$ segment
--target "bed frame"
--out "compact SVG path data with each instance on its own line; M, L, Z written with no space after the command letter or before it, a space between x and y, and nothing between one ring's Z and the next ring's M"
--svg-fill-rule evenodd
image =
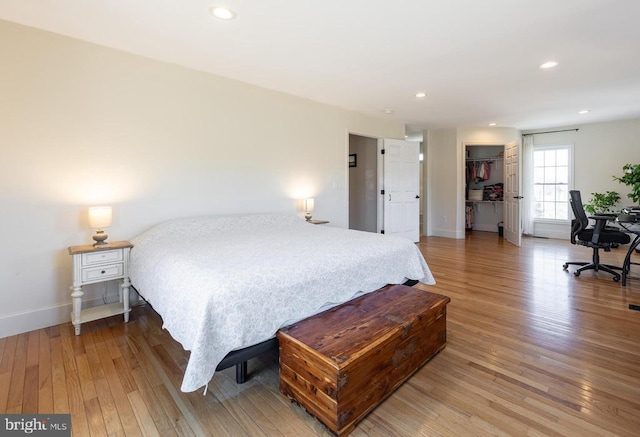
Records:
M236 383L241 384L247 381L247 364L248 360L273 350L277 350L279 346L277 338L272 338L261 343L231 352L220 362L216 368L216 371L220 371L235 365L236 367ZM402 285L413 286L419 282L416 280L408 280Z

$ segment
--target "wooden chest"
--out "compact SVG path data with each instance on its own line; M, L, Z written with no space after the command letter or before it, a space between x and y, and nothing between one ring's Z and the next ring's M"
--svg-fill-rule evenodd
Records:
M280 392L297 402L338 436L347 435L364 416L372 410L408 378L446 345L446 305L450 301L448 297L401 285L394 285L383 288L282 329L277 334L280 346Z

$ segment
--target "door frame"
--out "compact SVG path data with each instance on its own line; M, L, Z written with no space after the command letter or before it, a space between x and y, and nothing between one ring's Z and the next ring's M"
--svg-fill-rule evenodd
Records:
M376 141L376 149L377 163L376 174L377 188L376 186L377 193L380 193L383 185L383 176L382 167L383 163L381 154L382 142L383 138L374 135L346 130L346 136L344 157L345 175L346 209L346 228L350 230L350 209L351 205L350 192L350 182L348 157L350 149L350 135L362 137ZM382 205L381 196L377 195L376 198L376 209L377 213L376 224L376 233L380 233L382 229L383 212Z
M466 150L467 146L473 147L476 146L495 146L502 147L504 152L507 143L493 141L493 142L460 142L459 156L460 158L459 165L458 184L459 188L458 193L458 213L456 216L456 233L460 238L464 239L466 234L465 227L465 212L466 200L465 196L466 176ZM502 220L504 223L505 215L505 206L503 203L502 208Z
M379 234L383 231L384 217L384 205L382 191L384 188L384 156L381 154L384 147L384 138L377 138L377 177L377 194L376 198L377 208L377 226L376 233Z

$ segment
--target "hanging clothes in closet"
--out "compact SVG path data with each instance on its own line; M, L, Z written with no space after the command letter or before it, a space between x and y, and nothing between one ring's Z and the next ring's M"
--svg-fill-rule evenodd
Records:
M467 177L467 183L471 182L478 182L485 181L489 179L491 175L491 169L489 161L474 161L467 162L467 169L466 173Z
M474 221L474 213L473 206L469 205L468 204L465 208L465 228L470 231L473 227Z

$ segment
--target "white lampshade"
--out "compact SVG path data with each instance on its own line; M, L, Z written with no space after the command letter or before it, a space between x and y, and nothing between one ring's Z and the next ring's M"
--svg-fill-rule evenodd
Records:
M95 229L100 229L111 226L112 220L112 207L108 206L101 206L99 207L90 207L88 212L89 222L89 227Z
M314 208L314 199L312 198L308 198L310 199L305 199L305 212L313 212Z
M308 221L310 221L312 217L312 213L314 208L314 200L313 198L309 198L304 200L304 204L305 218Z

